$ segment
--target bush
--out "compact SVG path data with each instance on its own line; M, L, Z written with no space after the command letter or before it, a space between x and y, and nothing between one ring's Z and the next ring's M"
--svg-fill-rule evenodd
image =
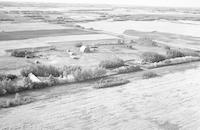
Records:
M32 56L33 58L33 52L25 50L14 50L11 52L11 56L17 57L21 57Z
M25 77L24 80L24 89L38 89L45 88L50 86L50 82L32 82L29 77Z
M26 55L26 51L21 51L15 50L11 52L11 56L20 57L25 57Z
M93 76L91 77L95 78L99 78L105 76L107 72L104 68L101 67L97 67L92 70L92 74Z
M5 79L1 81L0 82L0 96L2 95L15 93L21 91L33 89L39 89L53 86L54 85L60 84L63 83L67 83L65 82L61 82L60 83L59 78L57 78L52 75L50 75L45 81L41 82L32 82L32 80L28 77L24 77L23 81L24 85L22 86L17 86L13 84L14 82L10 80ZM98 67L91 69L83 69L80 67L74 67L70 66L72 67L65 67L66 73L71 75L74 77L75 81L83 81L91 79L94 79L102 77L106 75L106 70L103 68Z
M4 74L0 74L0 81L4 80L5 78L6 80L6 75Z
M14 80L18 78L16 75L12 74L7 74L6 77L6 79L10 80Z
M5 95L6 94L6 90L2 87L0 87L0 96Z
M159 54L154 52L145 52L144 54L143 52L141 59L142 57L143 62L147 62L152 63L162 61L166 59L165 56Z
M29 77L25 77L23 78L24 88L21 88L21 92L22 91L25 89L32 89L32 82Z
M200 56L198 52L190 50L186 50L188 51L182 51L182 54L183 52L185 56L189 56L198 57Z
M68 75L72 75L74 77L75 81L82 81L92 79L99 78L103 76L105 76L106 72L106 70L105 69L101 67L97 67L92 69L84 69L80 66L66 66L64 67L63 68L63 76L67 77Z
M51 75L48 77L47 84L48 82L48 86L53 86L58 84L58 80L54 77Z
M75 70L77 71L73 72L72 76L73 75L75 79L75 81L83 81L91 79L94 79L102 77L106 75L106 70L100 67L96 67L98 68L91 69L87 69Z
M119 74L123 73L127 73L134 72L142 70L140 67L141 66L124 66L119 68L118 68L113 71L117 72Z
M15 86L11 80L3 80L1 83L2 87L6 90L6 93L11 94L16 93L18 91L17 86Z
M99 78L105 76L106 74L106 70L102 68L98 67L93 69L83 69L80 67L74 67L70 66L68 67L66 66L64 71L67 73L63 72L67 78L68 74L72 75L74 77L75 81L83 81L91 79ZM58 84L67 83L65 82L60 82L58 78L57 78L52 75L50 75L47 80L46 80L43 82L32 82L29 77L25 77L24 80L24 86L19 88L18 91L20 91L32 89L39 89L53 86ZM3 94L3 91L2 92Z
M107 68L115 68L119 67L124 66L124 61L122 59L116 58L114 59L101 61L99 65L100 67Z
M88 70L84 69L85 70L79 70L74 72L73 75L75 79L75 81L82 81L90 79L92 79L92 72L89 68Z
M174 65L186 63L198 61L200 61L200 57L186 56L185 57L181 57L168 59L165 60L160 62L154 63L153 63L143 66L149 69L160 67L172 65Z
M102 79L95 84L94 87L95 88L99 88L97 89L104 88L113 87L123 85L129 83L129 80L114 78L112 79Z
M186 55L184 53L178 50L167 50L166 55L167 53L167 58L171 58L184 57Z
M141 37L143 38L139 38L137 41L137 42L139 45L148 46L158 46L158 43L154 41L150 38L146 37Z
M18 91L18 87L14 85L12 81L10 80L5 80L7 79L0 81L0 95L8 94L12 94L17 92Z
M82 70L81 66L64 66L63 69L63 75L66 76L75 72L76 71L81 71Z
M0 81L7 80L6 75L4 74L0 74Z
M10 74L0 74L0 81L5 80L14 80L18 77L16 75Z
M20 72L22 76L26 77L31 73L32 73L36 76L47 77L51 75L55 77L58 77L63 73L60 71L61 70L53 66L47 65L49 66L45 65L33 65L35 66L30 66L21 70L21 72Z
M154 72L147 72L143 74L143 79L147 79L157 77L159 75Z
M34 101L33 100L33 99L29 97L21 97L17 92L15 96L13 99L5 100L7 101L2 101L0 104L0 108L4 108L13 107L20 105L26 104Z

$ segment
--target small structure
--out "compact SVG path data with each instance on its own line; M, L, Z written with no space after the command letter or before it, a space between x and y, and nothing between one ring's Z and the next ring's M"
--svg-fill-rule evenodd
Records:
M74 55L70 55L71 58L74 59L78 59L80 58Z
M119 44L125 44L125 40L124 39L120 39L116 42Z
M89 46L81 46L80 48L80 52L85 53L89 53L90 51L90 50Z
M35 64L39 64L41 63L37 60L36 59Z
M73 52L68 52L68 54L71 56L76 54Z
M130 44L137 43L135 40L130 40L129 42Z
M99 47L95 46L91 46L92 51L97 51L97 48ZM91 51L91 50L90 49L90 51Z
M67 52L70 56L75 55L77 55L75 53L70 50L67 50Z
M31 81L33 82L40 83L42 81L33 74L31 72L28 76Z
M131 45L126 45L127 48L132 49L133 49L133 46Z

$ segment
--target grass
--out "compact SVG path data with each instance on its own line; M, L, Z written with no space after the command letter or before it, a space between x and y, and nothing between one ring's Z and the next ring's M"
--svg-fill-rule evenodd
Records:
M127 73L136 72L142 70L140 67L141 66L125 66L118 68L113 71L117 72L118 74Z
M156 73L154 72L145 72L143 75L143 79L148 79L160 76Z
M97 82L94 86L94 88L100 89L101 88L105 88L118 86L123 85L129 83L129 80L114 78L110 79L102 79Z
M47 77L51 75L55 77L59 77L62 73L60 69L56 67L49 65L33 65L22 69L20 73L21 73L22 76L26 77L31 73L32 73L36 76Z
M0 102L0 108L6 108L13 107L26 104L33 102L33 99L29 97L23 97L21 96L17 93L16 93L14 98L3 101Z
M113 58L115 59L105 60L101 61L99 64L100 67L107 68L107 69L110 68L117 68L123 66L124 66L124 60L123 60L119 58Z
M153 52L146 52L144 53L143 53L141 57L144 63L145 62L151 63L158 62L162 61L166 59L166 57L157 53Z

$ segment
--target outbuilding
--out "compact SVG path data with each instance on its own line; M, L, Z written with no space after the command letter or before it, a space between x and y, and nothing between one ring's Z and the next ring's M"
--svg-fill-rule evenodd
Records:
M90 50L89 46L81 46L80 48L80 52L85 53L89 53L90 51Z
M28 76L31 81L33 82L40 83L42 81L33 74L31 72Z

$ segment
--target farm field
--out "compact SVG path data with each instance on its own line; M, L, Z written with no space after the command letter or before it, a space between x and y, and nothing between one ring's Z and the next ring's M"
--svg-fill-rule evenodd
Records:
M1 31L0 29L0 32L10 32L23 31L27 31L42 30L51 30L56 29L54 30L63 29L69 29L74 28L69 26L69 27L64 26L66 27L60 25L52 24L41 22L36 22L34 23L2 23L0 27Z
M154 32L153 33L145 32L145 33L146 36L151 37L151 38L156 40L157 41L166 45L172 46L174 47L181 48L192 49L198 51L200 50L199 45L199 43L198 45L200 39L198 38L200 37L191 37L184 35L172 34L168 33ZM126 35L131 36L143 36L144 34L143 32L141 32L133 30L127 30L123 33Z
M13 32L15 31L9 32L1 32L0 35L0 41L17 40L29 39L33 38L44 37L50 36L69 35L75 35L88 34L92 34L89 32L76 29L55 29L53 30L40 30L24 31L17 31Z

